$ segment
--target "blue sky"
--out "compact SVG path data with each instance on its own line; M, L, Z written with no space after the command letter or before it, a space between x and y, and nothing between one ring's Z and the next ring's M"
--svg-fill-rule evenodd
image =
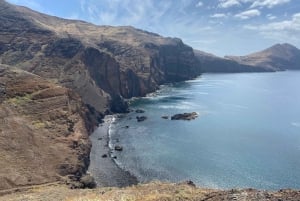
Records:
M281 43L288 42L300 48L300 0L6 0L12 3L26 6L44 13L70 19L81 19L99 25L129 25L166 36L176 37L180 38L187 44L194 48L213 53L220 56L229 55L242 55L263 49L277 43Z

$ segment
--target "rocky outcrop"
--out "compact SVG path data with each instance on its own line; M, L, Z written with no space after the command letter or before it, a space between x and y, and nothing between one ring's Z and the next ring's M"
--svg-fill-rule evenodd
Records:
M0 172L0 190L16 187L68 180L77 181L85 173L89 164L89 154L91 146L88 136L88 130L93 128L92 121L86 119L87 115L94 119L95 114L90 114L90 112L81 101L79 96L71 90L52 83L40 77L24 71L8 66L0 65L0 84L1 88L0 99L0 160L1 171Z
M191 112L193 113L188 113L176 114L172 116L171 115L171 120L193 120L197 118L198 116L199 115L195 112Z
M227 56L226 58L233 60L239 63L244 65L257 66L263 66L263 67L274 71L290 69L300 69L300 50L297 48L289 44L277 44L260 52L258 52L244 56Z
M141 122L146 120L148 118L145 116L136 116L137 122Z
M67 20L42 14L23 7L14 6L4 1L0 0L0 62L2 66L0 72L0 136L0 166L0 189L4 189L64 180L79 181L74 187L82 186L81 176L85 174L89 161L90 143L87 136L101 120L105 114L118 112L128 112L128 106L124 99L136 96L143 96L157 89L160 84L167 82L179 81L192 78L198 75L200 71L192 49L186 45L179 39L167 38L131 27L96 26L82 21Z
M82 21L67 20L38 13L24 7L12 6L4 1L0 1L1 6L0 15L0 61L4 64L12 65L50 80L73 90L77 92L85 103L93 107L99 112L104 113L110 110L114 97L129 98L136 96L143 96L157 89L160 84L167 82L179 81L192 78L200 74L200 69L191 47L184 44L180 39L172 38L165 38L155 34L129 27L96 26Z
M264 66L257 65L253 66L252 65L239 63L240 62L227 58L223 58L204 52L198 50L194 50L195 55L201 65L201 68L203 72L222 73L228 73L249 72L271 72L275 70L268 68Z

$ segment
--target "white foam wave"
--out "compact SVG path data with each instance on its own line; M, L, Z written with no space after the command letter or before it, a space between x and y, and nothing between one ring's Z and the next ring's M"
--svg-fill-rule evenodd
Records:
M161 105L157 108L166 109L176 109L185 110L190 109L193 107L186 105Z

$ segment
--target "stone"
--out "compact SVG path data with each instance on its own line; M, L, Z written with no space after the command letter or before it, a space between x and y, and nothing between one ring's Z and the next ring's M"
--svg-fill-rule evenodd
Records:
M169 116L163 115L165 116L160 117L164 119L169 119Z
M176 114L171 117L171 120L192 120L198 117L198 114L195 112L191 112L193 113L188 113Z
M141 122L146 120L148 118L145 116L138 116L136 117L137 121L137 122Z
M117 145L113 148L117 151L123 151L123 147L119 145Z
M94 188L96 187L96 183L93 177L92 176L87 174L87 175L84 176L80 178L80 182L83 186L83 188L91 188L89 189Z
M141 109L138 109L134 112L139 113L145 113L145 111Z

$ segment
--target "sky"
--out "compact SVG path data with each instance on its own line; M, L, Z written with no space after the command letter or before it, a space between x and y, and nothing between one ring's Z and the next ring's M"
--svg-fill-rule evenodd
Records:
M73 19L78 19L90 22L99 25L125 26L129 25L141 29L157 33L163 36L182 38L183 42L197 49L211 53L219 56L230 55L243 55L264 49L277 43L290 43L300 48L300 0L6 0L11 3L25 6L37 11L64 18Z

